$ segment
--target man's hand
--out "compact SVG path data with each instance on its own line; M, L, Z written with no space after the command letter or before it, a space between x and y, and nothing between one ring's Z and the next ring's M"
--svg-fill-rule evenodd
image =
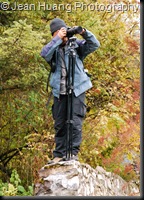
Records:
M62 27L58 32L58 36L62 39L65 37L66 37L67 32L65 27Z
M86 29L84 28L83 28L81 33L78 34L83 35L81 34L85 33Z

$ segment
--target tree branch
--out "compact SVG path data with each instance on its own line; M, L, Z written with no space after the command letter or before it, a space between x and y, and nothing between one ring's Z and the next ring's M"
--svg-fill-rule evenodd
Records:
M9 150L6 152L0 155L0 162L3 162L10 157L12 156L8 156L8 154L9 154L16 151L17 152L21 151L22 149L28 147L28 145L23 146L18 148L16 148ZM14 156L15 153L14 153L12 157Z

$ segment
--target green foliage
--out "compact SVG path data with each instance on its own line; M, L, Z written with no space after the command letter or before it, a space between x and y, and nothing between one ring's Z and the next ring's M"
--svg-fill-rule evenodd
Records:
M1 50L0 48L1 60L0 67L2 80L1 89L19 88L24 89L30 87L37 87L37 85L44 83L41 81L45 76L44 69L43 71L40 62L41 61L40 54L40 50L42 46L41 43L43 41L42 36L42 34L38 34L36 31L32 30L32 24L28 25L25 20L19 20L18 22L14 21L10 28L4 31L1 37L0 38L0 42ZM11 73L8 72L10 71Z
M16 170L13 170L11 175L10 182L6 183L3 183L1 179L0 182L0 196L32 196L33 192L33 186L28 186L28 190L27 190L21 185L21 181L18 174Z

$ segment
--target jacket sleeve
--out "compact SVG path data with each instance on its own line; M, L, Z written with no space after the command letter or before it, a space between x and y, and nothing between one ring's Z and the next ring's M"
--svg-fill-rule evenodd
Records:
M77 44L79 45L79 55L82 61L88 54L90 54L91 53L100 47L100 43L94 35L94 33L93 35L90 31L86 30L82 36L85 39L83 40L77 40Z
M58 36L57 35L50 41L52 42L50 42L43 47L41 53L40 53L43 58L48 62L51 60L54 53L57 47L62 43L62 39Z

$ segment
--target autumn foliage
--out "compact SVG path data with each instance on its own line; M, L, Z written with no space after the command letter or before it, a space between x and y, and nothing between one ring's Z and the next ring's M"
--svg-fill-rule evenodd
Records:
M30 11L0 11L0 25L1 23L0 36L0 135L1 139L0 144L0 179L6 182L9 178L13 169L17 170L25 186L27 186L35 182L38 171L52 156L52 151L54 147L54 136L53 121L51 113L51 106L53 102L51 99L48 108L46 105L48 95L46 91L47 77L50 69L48 64L40 57L41 48L51 39L49 28L49 24L50 20L57 16L64 19L69 26L80 25L88 29L94 33L100 42L101 46L98 50L88 56L84 61L85 67L91 75L91 79L93 84L93 88L87 92L87 113L83 125L83 138L81 148L79 155L80 161L87 163L94 168L99 165L107 170L118 174L128 181L138 179L136 171L140 172L140 65L139 48L140 44L139 29L139 9L134 14L133 10L109 12L103 11L99 12L88 10L82 11L79 9L70 13L65 11L40 10ZM104 0L102 4L114 3L118 3L116 0L111 2ZM59 0L54 2L52 0L48 2L58 4ZM132 1L132 3L137 5L137 1ZM87 4L91 1L82 1ZM65 4L64 0L59 2ZM128 4L124 0L123 4ZM72 3L70 0L66 3ZM23 1L23 4L27 2Z

